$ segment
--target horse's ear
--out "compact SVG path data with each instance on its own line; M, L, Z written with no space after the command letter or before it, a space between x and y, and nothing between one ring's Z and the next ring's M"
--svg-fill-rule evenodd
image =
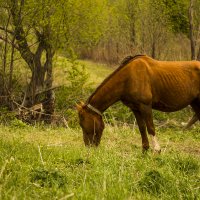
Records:
M81 101L80 103L81 107L84 107L85 105L85 103Z
M78 104L76 104L76 108L78 112L79 111L82 110L82 106Z
M85 104L82 102L79 103L81 104L76 104L76 109L79 111L81 111Z

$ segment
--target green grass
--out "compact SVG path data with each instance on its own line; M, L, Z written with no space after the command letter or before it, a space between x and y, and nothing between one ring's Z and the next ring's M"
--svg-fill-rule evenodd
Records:
M93 148L89 149L84 147L82 139L82 134L80 129L70 129L46 127L35 127L23 126L15 123L13 126L9 127L0 126L0 199L106 199L188 199L199 199L200 189L200 165L199 161L200 155L199 147L200 137L198 128L186 132L176 131L169 129L164 130L160 129L157 130L162 149L161 155L155 155L150 151L146 154L141 154L141 141L137 128L128 126L114 127L107 125L99 148Z

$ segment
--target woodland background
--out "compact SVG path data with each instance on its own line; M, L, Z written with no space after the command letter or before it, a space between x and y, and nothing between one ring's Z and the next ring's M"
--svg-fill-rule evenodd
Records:
M78 84L83 86L87 78L87 74L82 67L78 66L77 59L86 60L91 60L94 62L106 63L107 65L116 66L126 55L146 54L156 59L165 60L187 60L196 59L200 60L200 0L91 0L82 1L76 0L37 0L0 0L0 80L0 104L12 111L18 106L29 108L43 102L44 112L48 114L54 113L55 107L55 94L51 87L56 87L57 83L53 82L55 73L56 61L58 57L65 57L71 65L68 80L71 84L71 86L76 88L74 84ZM74 76L76 76L76 83L74 83ZM79 97L81 100L81 93Z

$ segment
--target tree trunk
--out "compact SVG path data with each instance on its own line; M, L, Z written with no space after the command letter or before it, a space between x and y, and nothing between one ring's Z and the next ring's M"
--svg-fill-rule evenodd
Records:
M37 63L34 62L34 71L33 69L31 79L27 87L24 97L24 99L22 105L22 106L26 107L30 107L37 103L38 103L37 95L36 95L38 91L42 90L42 89L44 85L44 73L42 67L39 65L35 65L39 63L35 62Z
M51 45L47 45L46 48L46 61L44 65L44 68L46 71L45 87L48 88L52 88L53 79L52 72L53 57L55 52L54 51ZM55 103L55 95L53 90L50 90L46 92L46 94L45 99L43 103L43 108L45 112L46 115L43 116L43 120L48 123L51 123L52 119L52 114L54 113Z
M15 36L16 40L18 44L18 49L22 57L26 62L32 73L30 82L27 87L22 104L22 106L27 107L31 107L35 104L39 102L38 92L46 88L52 87L53 78L52 77L52 64L54 53L53 47L51 44L51 30L49 25L46 25L42 30L38 31L35 27L35 34L38 40L38 46L35 53L32 52L28 44L26 36L22 22L21 11L24 4L24 0L21 0L21 4L18 4L18 0L11 0L11 13L13 20ZM44 111L49 113L47 114L52 114L54 110L54 103L52 104L51 102L54 98L53 91L49 91L46 95L45 101L49 101L51 105L50 107ZM42 65L42 53L45 52L46 59L44 65Z
M197 60L200 61L200 45L199 48L197 56Z
M152 58L154 58L155 60L156 56L156 43L154 38L153 36L152 46L152 50L151 54Z
M5 28L5 33L4 48L2 48L3 53L2 60L2 71L0 71L1 84L0 88L1 92L0 90L0 96L2 96L0 103L2 105L6 105L7 107L9 100L9 91L8 87L7 72L7 64L8 48L8 32L7 32L10 20L10 15L9 13L8 19L7 21L4 30Z
M194 60L195 60L196 56L195 46L196 46L195 42L194 31L194 26L193 11L193 2L194 4L193 0L190 0L189 15L190 32L190 36L191 52L191 59Z

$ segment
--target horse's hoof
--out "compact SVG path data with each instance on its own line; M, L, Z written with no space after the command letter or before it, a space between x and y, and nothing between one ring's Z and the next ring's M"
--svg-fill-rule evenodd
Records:
M153 152L155 154L161 154L161 149L154 149Z
M149 147L143 147L142 150L143 155L144 154L148 152Z

